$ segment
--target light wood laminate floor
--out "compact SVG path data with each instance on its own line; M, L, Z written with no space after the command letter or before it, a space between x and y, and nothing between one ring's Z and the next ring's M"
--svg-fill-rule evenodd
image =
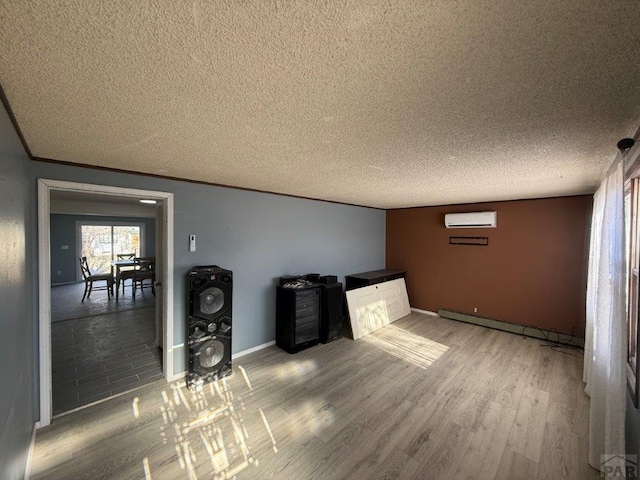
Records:
M234 477L241 479L497 479L599 479L599 475L587 465L588 401L582 387L582 355L570 356L541 346L541 341L445 319L415 313L357 341L344 339L291 355L273 346L234 361L234 376L196 392L160 380L135 391L54 420L52 425L37 432L32 471L33 479L218 479Z

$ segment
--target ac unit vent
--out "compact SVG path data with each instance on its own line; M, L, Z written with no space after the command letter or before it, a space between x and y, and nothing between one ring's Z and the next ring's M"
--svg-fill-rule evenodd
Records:
M457 213L445 214L445 224L446 228L496 228L497 224L497 212L493 211L488 211L484 212Z

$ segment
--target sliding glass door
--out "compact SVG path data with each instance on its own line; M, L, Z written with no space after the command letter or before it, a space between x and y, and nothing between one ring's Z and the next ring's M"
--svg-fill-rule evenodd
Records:
M111 268L111 261L116 259L118 254L133 254L137 256L143 256L142 243L143 225L121 224L114 224L110 225L81 223L79 227L79 237L81 256L86 256L91 273L108 273Z

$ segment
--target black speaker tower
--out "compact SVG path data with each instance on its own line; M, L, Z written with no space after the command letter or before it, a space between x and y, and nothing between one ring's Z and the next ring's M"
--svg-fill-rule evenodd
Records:
M319 339L321 343L329 343L342 337L343 327L343 316L344 300L342 283L336 281L329 283L320 283L321 291L321 315ZM336 279L333 277L328 280Z
M216 380L231 374L232 370L231 353L232 321L232 297L233 273L217 266L198 266L190 269L187 274L188 308L187 338L188 342L188 364L189 368L187 382L189 388Z

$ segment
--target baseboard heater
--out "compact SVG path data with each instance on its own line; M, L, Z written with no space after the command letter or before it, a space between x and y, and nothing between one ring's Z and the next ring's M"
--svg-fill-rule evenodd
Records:
M578 336L542 329L538 327L533 327L482 317L442 309L438 309L438 314L440 317L459 321L485 327L545 340L550 340L555 342L566 343L570 342L575 345L584 348L584 338Z

